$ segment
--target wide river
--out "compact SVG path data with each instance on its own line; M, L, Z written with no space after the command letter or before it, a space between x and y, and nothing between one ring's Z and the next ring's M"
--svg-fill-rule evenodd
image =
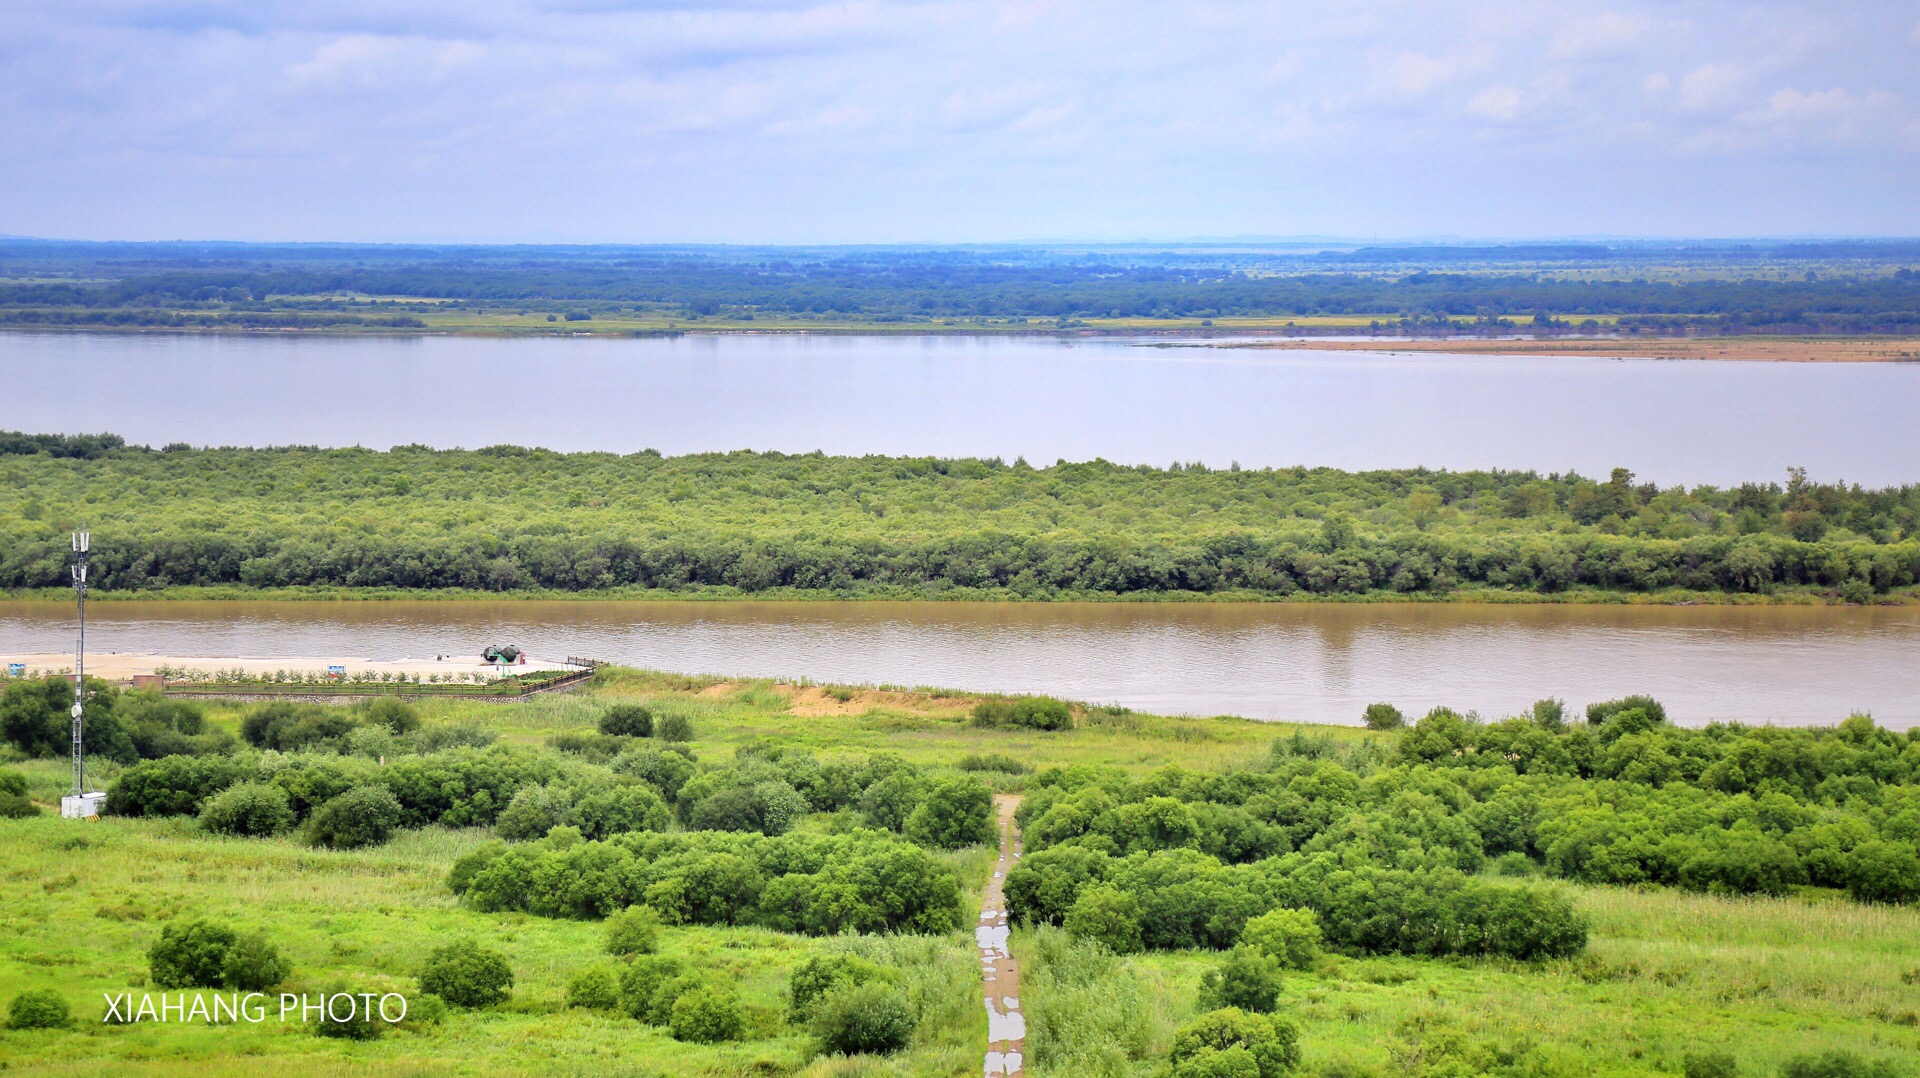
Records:
M1653 693L1684 724L1718 719L1827 725L1860 708L1895 729L1920 724L1920 608L1490 606L1463 604L1340 604L664 602L191 602L115 601L89 605L89 652L114 651L188 655L416 657L478 650L489 642L513 642L541 655L581 655L673 671L1044 693L1150 711L1352 723L1367 703L1384 699L1415 715L1438 703L1500 717L1550 694L1578 705L1635 692ZM0 651L41 652L72 647L70 604L0 602Z
M1804 466L1815 478L1883 485L1920 481L1920 364L1778 363L1281 351L1104 339L706 335L666 338L339 337L0 333L0 430L115 432L139 443L467 446L511 443L569 450L682 452L749 449L1077 460L1260 466L1507 468L1603 475L1620 465L1662 485L1784 480L1787 467Z
M638 339L0 334L0 430L115 432L142 443L480 446L505 442L572 450L684 452L739 449L984 456L1287 466L1575 469L1592 476L1622 465L1663 484L1782 480L1786 468L1875 485L1920 482L1920 364L1759 363L1224 349L1194 342L1046 338L741 335ZM1920 610L1280 605L645 604L591 603L97 604L95 648L185 654L421 656L509 639L540 652L581 654L680 671L1038 692L1162 711L1352 722L1367 702L1388 699L1416 713L1438 702L1495 716L1552 693L1577 704L1643 690L1663 698L1682 721L1834 722L1858 707L1895 726L1920 724ZM0 650L36 651L70 646L64 607L0 604Z

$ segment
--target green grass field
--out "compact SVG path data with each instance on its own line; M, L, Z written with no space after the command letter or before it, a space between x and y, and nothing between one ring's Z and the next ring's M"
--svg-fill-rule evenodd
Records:
M683 1045L658 1028L565 1007L565 983L578 968L602 960L599 924L464 909L444 886L451 861L486 838L484 830L425 829L359 853L308 849L291 840L214 838L184 819L71 822L49 815L0 822L0 1000L29 988L58 988L79 1019L73 1031L0 1031L0 1069L19 1074L296 1074L977 1075L985 1034L971 937L820 940L752 928L670 928L661 948L735 984L748 1008L748 1040L716 1046ZM1585 956L1533 967L1502 960L1327 957L1316 969L1287 977L1285 1010L1302 1023L1305 1074L1675 1074L1686 1051L1730 1051L1747 1074L1771 1075L1788 1055L1834 1047L1898 1061L1920 1051L1920 909L1855 905L1826 891L1781 898L1724 898L1667 891L1570 887L1593 926ZM424 703L425 720L482 723L507 741L538 744L554 733L588 730L608 700L668 700L692 718L701 759L724 759L745 740L770 736L819 750L894 751L915 762L949 763L964 753L1007 753L1033 766L1099 762L1141 773L1169 763L1213 769L1255 759L1296 726L1094 712L1072 733L1012 732L967 724L968 697L899 691L837 690L616 671L593 690L499 707L449 700ZM440 1027L357 1043L315 1037L295 1023L102 1025L103 994L145 990L145 951L168 919L204 915L264 929L295 966L288 989L412 990L412 975L432 946L469 937L507 953L517 973L513 1001L494 1011L453 1013ZM1015 934L1014 947L1025 963L1031 1075L1152 1074L1164 1058L1175 1025L1195 1011L1197 982L1215 956L1182 951L1111 959L1046 928ZM903 967L922 1022L912 1050L888 1059L820 1059L782 1017L788 974L809 952L854 947ZM27 774L35 800L56 801L66 779L62 760L4 765ZM992 856L978 847L949 855L977 902ZM1354 728L1308 729L1341 740L1381 736ZM215 704L213 720L232 725L239 711Z

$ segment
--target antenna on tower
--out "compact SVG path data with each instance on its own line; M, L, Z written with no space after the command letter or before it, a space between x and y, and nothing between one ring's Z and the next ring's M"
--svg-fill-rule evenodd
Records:
M72 788L70 794L62 798L62 816L69 818L89 818L98 816L104 793L87 790L85 767L83 713L84 685L84 616L88 577L90 546L90 531L84 527L72 534L73 565L72 577L76 598L79 631L74 672L74 699L71 709Z

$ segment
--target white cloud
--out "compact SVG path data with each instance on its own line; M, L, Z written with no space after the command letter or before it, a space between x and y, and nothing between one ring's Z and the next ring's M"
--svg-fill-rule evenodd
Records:
M1498 121L1511 121L1517 117L1521 109L1522 99L1520 91L1512 86L1495 86L1471 98L1467 106L1469 112L1487 119Z
M0 233L345 238L848 240L1325 232L1617 231L1812 230L1815 214L1873 222L1875 231L1920 232L1909 176L1920 172L1920 73L1911 0L1773 0L1745 6L1709 0L1350 0L1314 7L1245 0L310 0L17 0L0 6L0 115L7 116L8 150L0 159Z
M1709 63L1700 66L1687 73L1679 82L1678 103L1681 110L1697 113L1724 110L1738 103L1745 80L1744 74L1739 66L1729 63Z

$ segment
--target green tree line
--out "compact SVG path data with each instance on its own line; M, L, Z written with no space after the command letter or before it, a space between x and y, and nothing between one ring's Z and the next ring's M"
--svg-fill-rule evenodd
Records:
M1920 486L1873 490L1791 474L1785 483L1660 488L1618 468L1604 481L1569 473L1332 470L1122 466L1101 461L1034 467L1022 461L737 453L692 455L560 453L505 445L478 450L143 447L113 436L0 434L0 588L51 588L66 584L67 531L84 520L94 528L95 585L106 592L203 585L590 590L611 588L793 590L844 595L964 592L1020 594L1440 594L1463 586L1548 594L1572 589L1762 593L1782 588L1816 589L1856 602L1912 586L1920 576Z

